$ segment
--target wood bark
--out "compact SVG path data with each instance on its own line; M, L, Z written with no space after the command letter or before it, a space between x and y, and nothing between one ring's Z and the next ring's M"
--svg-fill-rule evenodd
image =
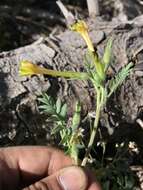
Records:
M73 81L62 79L58 79L45 76L19 77L19 69L20 61L27 60L44 67L60 70L65 70L82 71L84 67L84 55L86 51L86 45L78 34L68 30L65 31L65 32L51 39L50 37L43 38L36 42L30 45L6 52L0 53L0 104L1 110L0 114L1 126L1 134L7 134L8 138L16 138L6 131L12 131L16 128L19 128L19 122L34 133L36 123L38 123L38 130L43 124L38 114L36 100L37 96L44 92L48 92L52 95L59 96L67 101L69 108L69 116L72 113L74 102L78 97L83 104L83 114L85 115L88 111L92 110L94 105L93 98L93 89L88 82L78 81ZM90 31L90 35L100 55L103 55L103 50L109 38L113 38L113 58L114 62L113 67L115 73L135 57L137 61L137 64L142 62L143 36L143 25L142 16L140 16L131 21L124 22L124 23L116 19L110 22L105 22L99 16L95 19L88 19L87 22ZM108 116L112 118L113 122L111 126L115 127L122 122L134 123L138 115L142 113L143 99L143 78L133 71L130 76L109 102L107 108ZM21 127L20 130L24 128Z

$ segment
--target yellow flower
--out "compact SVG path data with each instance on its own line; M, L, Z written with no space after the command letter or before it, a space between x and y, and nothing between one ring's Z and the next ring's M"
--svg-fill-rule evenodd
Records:
M26 61L22 61L20 64L20 71L19 72L21 76L24 76L38 74L43 74L37 65L30 63L32 62Z
M85 22L81 20L80 20L74 24L70 27L71 29L72 30L77 32L82 36L85 41L87 45L89 50L93 52L94 52L94 47L88 33L88 28Z
M19 72L21 76L25 76L37 74L42 74L49 75L55 77L64 77L76 79L82 79L80 80L88 79L88 74L86 73L80 72L64 71L58 71L44 68L36 65L28 61L22 61L21 63Z

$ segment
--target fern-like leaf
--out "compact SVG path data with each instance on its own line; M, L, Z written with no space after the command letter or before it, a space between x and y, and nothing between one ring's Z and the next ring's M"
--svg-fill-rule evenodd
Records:
M120 72L116 75L114 79L110 79L112 80L110 81L108 86L109 88L109 92L108 97L110 97L111 96L113 92L115 92L118 87L119 86L120 86L129 74L132 69L133 64L131 63L128 64L128 65L122 68Z
M104 71L106 71L109 65L111 60L112 48L112 39L109 39L107 45L106 45L103 57L102 61L104 65Z
M53 99L45 93L46 94L43 94L41 98L38 98L38 100L41 104L39 107L40 110L41 108L41 111L50 115L57 113L56 112L56 107Z

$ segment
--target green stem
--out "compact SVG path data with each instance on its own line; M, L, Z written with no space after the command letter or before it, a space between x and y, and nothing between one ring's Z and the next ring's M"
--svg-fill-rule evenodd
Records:
M86 151L85 156L81 164L81 166L85 166L88 160L89 155L93 145L96 134L99 121L100 115L101 102L101 98L102 94L100 90L98 88L97 93L96 108L96 117L94 121L94 125L93 128L89 141L88 146Z
M74 142L71 147L71 158L73 158L75 162L76 165L78 165L78 151L77 146Z

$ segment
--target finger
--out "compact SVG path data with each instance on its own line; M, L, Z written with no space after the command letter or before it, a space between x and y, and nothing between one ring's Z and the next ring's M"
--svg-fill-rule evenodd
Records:
M86 172L85 170L87 177L88 175L88 183L89 181L88 186L89 186L88 190L101 190L101 187L96 178L96 174L95 170L87 168L86 167Z
M88 181L88 180L83 170L79 167L75 166L71 166L63 169L52 175L37 182L33 184L28 187L23 189L24 190L85 190L87 189ZM99 189L94 189L97 190Z
M58 170L62 168L67 166L72 165L72 160L61 151L52 148L42 147L36 147L33 146L29 147L18 147L4 148L0 149L0 163L4 162L3 172L3 184L8 184L7 178L9 180L11 188L12 189L16 188L11 185L15 184L22 184L27 185L32 183L54 173ZM7 189L9 188L4 188Z

